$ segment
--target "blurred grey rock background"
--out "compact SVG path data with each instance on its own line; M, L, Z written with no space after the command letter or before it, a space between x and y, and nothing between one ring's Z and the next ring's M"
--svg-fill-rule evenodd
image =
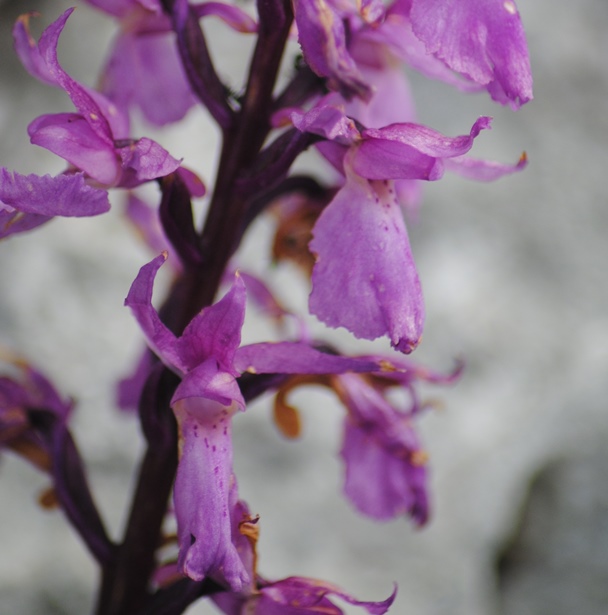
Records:
M494 130L479 139L473 154L513 162L525 148L531 162L525 173L485 186L450 177L427 187L419 222L409 228L424 287L428 313L425 337L416 359L439 369L449 369L455 356L466 356L468 368L458 386L428 394L442 399L446 409L428 414L419 424L432 460L435 514L429 528L415 533L403 519L379 526L357 516L339 494L341 467L334 454L339 444L340 411L323 391L301 396L306 432L301 443L284 443L270 424L267 404L259 403L235 421L236 461L242 495L262 518L261 571L271 578L297 574L329 579L364 599L382 599L399 583L395 615L599 615L608 612L608 446L608 287L606 277L608 219L606 173L608 134L608 4L603 0L556 3L545 0L518 1L527 30L535 78L535 100L517 114L495 106L483 96L468 97L412 76L421 121L452 135L466 132L478 114L494 115ZM30 234L0 243L0 341L30 358L78 402L74 430L87 461L95 494L115 536L124 520L127 493L140 447L137 426L112 408L113 382L128 369L139 348L137 332L122 302L135 273L148 256L124 226L118 200L110 215L90 220L57 220ZM90 611L97 572L58 512L43 512L34 501L47 482L20 461L4 454L0 464L0 615L80 615ZM4 0L0 5L0 164L22 172L59 172L63 163L46 152L27 144L26 126L37 115L71 108L66 96L31 80L12 55L8 32L19 12L41 10L40 29L70 5L65 1ZM83 6L70 20L60 47L61 62L78 78L92 85L113 25ZM195 111L179 134L159 133L159 140L210 181L216 131ZM244 56L228 36L218 36L213 49L232 66ZM273 274L285 298L304 297L289 270ZM194 606L189 613L212 613L211 606ZM250 339L262 339L265 331L249 330ZM260 223L259 236L268 235L268 227Z

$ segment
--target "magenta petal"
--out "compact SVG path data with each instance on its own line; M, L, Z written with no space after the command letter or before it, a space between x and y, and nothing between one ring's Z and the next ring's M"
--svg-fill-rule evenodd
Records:
M465 157L461 157L444 160L447 169L463 177L480 181L493 181L502 177L522 170L526 167L528 162L525 152L516 164L512 165L497 162L474 159Z
M78 217L98 215L109 210L110 206L106 192L86 185L82 174L62 175L56 177L31 175L26 176L0 168L0 238L30 230L46 222L55 216Z
M509 104L515 109L532 98L532 80L525 34L515 3L511 0L412 0L410 16L414 33L425 45L428 52L438 57L451 69L468 77L475 82L486 86L493 99L504 104Z
M174 407L180 429L182 448L174 488L174 499L180 550L178 564L185 574L195 580L201 580L210 575L218 575L225 579L233 591L238 592L249 582L249 577L232 541L230 501L230 490L233 483L231 429L228 413L217 412L213 407L208 420L200 420L183 410L179 403ZM201 400L202 404L218 405L208 400Z
M235 360L235 366L239 372L265 373L304 374L337 374L347 372L373 372L379 369L378 363L368 359L351 358L328 354L319 351L306 344L294 342L280 342L276 343L264 343L248 345L238 349Z
M24 175L1 168L0 173L0 202L22 212L46 216L58 216L77 217L92 216L107 212L110 208L107 193L85 185L83 174L51 176Z
M209 357L213 357L217 360L223 371L238 375L232 365L236 351L240 344L241 334L245 313L246 292L245 285L238 274L230 291L219 301L213 305L206 308L191 321L178 341L178 350L186 366L191 369L198 365Z
M62 114L44 115L31 122L27 129L32 143L45 148L60 156L104 186L115 186L121 176L121 168L113 147L100 137L80 115L64 113Z
M157 143L147 138L141 138L133 143L121 148L117 150L122 160L123 166L127 170L133 170L137 179L141 182L156 179L167 175L175 171L179 166L181 162L174 158L163 148Z
M108 121L96 102L87 89L74 80L66 73L58 62L57 53L57 48L59 37L69 17L74 9L68 9L57 20L47 27L41 36L38 45L41 57L45 60L48 69L51 75L70 97L75 106L101 140L105 140L108 144L112 144L113 136Z
M344 491L346 495L356 508L365 515L378 520L389 520L401 515L409 515L419 525L423 525L428 518L429 511L428 497L426 491L426 478L427 472L425 466L412 464L407 457L392 451L390 447L383 444L372 428L362 428L347 419L341 455L346 465L346 471Z
M364 140L353 152L352 161L353 170L361 177L372 180L400 179L411 180L415 179L433 181L440 179L445 171L442 159L427 155L409 145L396 141L378 138Z
M349 172L345 185L323 212L315 226L309 246L317 258L312 277L313 286L309 301L310 312L331 327L345 327L358 337L370 339L388 335L394 348L409 353L417 344L422 333L424 310L421 289L402 215L391 182L369 182Z
M213 402L220 405L232 414L238 410L245 410L245 404L239 387L233 375L220 369L216 359L213 357L208 359L186 374L176 390L171 402L173 407L180 401L182 409L186 408L191 416L204 421L206 417L205 413L209 406L208 401ZM202 416L197 415L200 411L204 412Z
M161 321L151 302L152 298L154 281L158 271L167 258L167 254L163 253L141 268L129 291L124 304L131 309L143 332L150 347L171 369L183 373L187 371L175 349L177 340L173 334Z
M29 29L29 24L30 14L25 14L20 16L16 22L13 31L13 35L15 50L21 62L26 70L33 76L43 82L53 86L59 86L57 78L49 69L45 60L41 55L37 44L35 40L31 35Z
M363 132L363 140L354 151L352 166L357 174L368 179L411 179L438 180L443 174L443 160L452 157L461 156L470 150L481 130L491 128L491 118L481 116L472 127L469 135L454 137L447 137L428 127L413 123L394 124L378 129L368 129Z
M346 98L357 96L368 99L370 92L370 88L365 82L347 48L345 31L342 18L326 0L294 0L294 7L295 19L298 30L298 39L303 51L304 58L312 70L319 76L328 78L329 86L341 92Z
M329 105L320 105L303 114L297 111L291 112L291 119L295 127L302 132L308 132L320 135L329 140L334 141L342 145L350 145L359 140L360 135L352 119L346 116L343 109Z
M396 594L396 588L386 601L374 602L361 602L334 585L315 579L299 577L291 577L272 583L267 583L262 587L254 613L256 615L312 615L316 613L330 615L342 615L343 611L329 600L329 596L335 596L350 604L363 608L371 615L384 615L394 601Z
M481 116L473 125L469 134L455 137L447 137L435 130L423 125L412 123L393 124L382 128L376 129L371 128L364 131L363 136L364 142L378 140L385 140L409 146L426 155L438 158L442 158L460 156L468 152L472 147L475 139L483 129L491 129L491 117Z

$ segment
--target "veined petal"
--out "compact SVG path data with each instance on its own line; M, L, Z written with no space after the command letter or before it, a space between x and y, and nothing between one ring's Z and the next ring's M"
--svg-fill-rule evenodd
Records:
M231 415L238 410L245 410L245 403L237 383L233 375L220 369L215 358L211 357L186 374L176 390L171 402L172 406L181 401L180 407L187 410L190 415L200 420L209 421L211 417L207 415L212 405L217 409L221 406L221 413Z
M234 375L238 375L233 366L233 362L236 351L240 344L241 334L245 314L246 292L245 285L237 273L231 289L220 301L206 308L193 318L178 341L178 349L185 365L191 369L211 356L215 358L223 370Z
M141 268L129 291L124 304L131 309L143 332L150 347L168 367L182 374L188 371L176 349L176 339L172 332L162 323L158 314L152 305L152 299L154 280L159 269L167 258L167 254L163 253Z
M440 179L444 172L443 160L421 152L412 146L396 141L378 138L365 140L353 150L352 161L352 168L360 177L372 180L401 179L415 180L414 179L433 181Z
M394 348L409 353L418 343L422 333L424 310L421 289L402 215L391 182L370 182L348 171L346 184L322 213L314 228L310 248L317 258L312 277L313 286L309 301L310 311L330 327L345 327L358 337L373 339L387 334Z
M359 175L368 179L420 179L432 181L439 179L443 175L445 159L462 155L469 151L481 130L490 128L491 118L481 116L474 124L469 134L456 137L447 137L428 127L413 123L394 124L378 129L366 129L363 133L363 141L355 147L352 162L353 170Z
M95 189L85 184L83 174L51 176L23 175L0 167L0 203L11 207L22 212L46 216L56 216L79 217L96 215L107 212L110 208L107 192Z
M210 575L220 576L226 580L234 592L240 591L249 581L249 576L232 541L230 499L230 491L234 478L232 472L232 451L230 419L227 412L223 414L214 410L209 414L215 417L207 422L194 417L178 402L174 407L180 431L181 453L174 488L174 499L180 550L178 564L185 574L195 580L201 580ZM217 406L217 402L207 401L206 403Z
M172 157L164 148L154 141L144 137L123 147L117 148L117 152L121 158L123 167L125 171L132 171L139 183L165 176L175 171L180 166L180 161ZM130 183L128 187L132 187Z
M277 343L262 343L249 345L238 349L235 358L235 367L240 372L264 373L303 374L335 374L347 372L370 372L379 369L379 364L371 360L338 356L321 352L306 344L295 342L279 342Z
M377 129L371 128L364 130L362 134L364 141L385 140L409 146L426 155L438 158L461 156L469 151L473 145L475 139L483 129L491 129L491 117L481 116L473 125L469 134L455 137L448 137L429 127L413 123L398 123Z
M441 59L451 69L466 76L475 82L486 86L493 99L503 104L508 104L515 109L532 99L532 79L525 34L514 0L411 0L410 18L415 35L425 44L427 52Z

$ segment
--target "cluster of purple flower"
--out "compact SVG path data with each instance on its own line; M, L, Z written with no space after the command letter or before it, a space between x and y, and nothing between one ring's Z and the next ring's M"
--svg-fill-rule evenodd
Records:
M194 600L207 595L228 615L298 615L343 612L328 599L333 595L377 615L386 612L394 599L365 604L323 581L294 577L275 582L266 581L256 571L257 520L239 498L232 463L231 419L251 400L268 392L275 396L275 423L288 438L299 435L299 412L285 401L291 389L313 383L333 389L346 410L341 454L345 465L345 495L360 512L377 520L407 515L419 526L429 518L426 458L412 423L423 407L416 390L416 382L449 383L457 378L460 366L444 377L403 358L419 344L424 322L423 300L402 211L418 204L421 180L437 181L446 170L487 182L525 167L525 155L512 166L468 157L478 133L490 127L490 117L480 117L466 134L452 138L416 123L404 66L467 91L486 90L494 100L515 109L532 98L530 68L522 25L513 0L258 0L255 19L236 6L217 2L190 3L186 0L87 0L92 5L116 18L121 26L96 91L76 81L59 65L57 43L72 10L68 10L35 40L29 32L29 16L21 17L14 28L15 49L30 75L67 93L77 111L37 117L28 128L31 141L68 161L67 171L56 177L19 174L0 169L0 237L30 230L57 216L93 216L109 210L108 189L128 189L128 215L160 255L141 268L126 299L149 345L133 376L119 384L119 405L137 408L148 445L123 542L110 541L88 489L80 458L67 426L71 409L42 375L22 362L19 377L0 379L0 446L17 452L51 474L55 497L101 566L103 575L97 614L180 613ZM270 318L292 317L261 280L238 269L238 246L254 218L270 209L278 219L273 257L295 261L311 280L309 311L325 324L371 340L385 336L395 350L391 354L348 357L312 338L298 317L298 333L286 341L240 346L247 299ZM218 171L202 226L194 223L191 200L206 194L202 182L154 140L130 138L129 112L137 107L148 122L162 126L179 120L199 101L217 122L223 137ZM231 92L217 74L200 21L210 15L221 19L236 32L256 36L246 83L240 93ZM296 158L313 145L335 171L333 186L290 170ZM177 561L159 564L157 550L171 490L177 527ZM161 310L152 307L153 281L170 252L175 280ZM285 86L276 83L288 38L296 36L302 51ZM161 192L159 209L147 208L132 191L146 182L156 182ZM394 387L408 393L407 407L399 407L389 393Z

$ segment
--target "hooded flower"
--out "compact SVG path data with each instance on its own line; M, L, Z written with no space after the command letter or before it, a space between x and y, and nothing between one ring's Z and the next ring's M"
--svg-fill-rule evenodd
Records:
M17 22L13 32L17 52L24 66L32 75L45 83L62 88L70 97L78 112L44 115L33 121L28 128L31 142L46 148L68 161L72 165L103 186L132 187L168 174L176 170L180 163L154 141L146 138L135 140L128 138L128 117L105 97L73 80L62 68L57 59L57 46L60 35L73 9L69 9L43 32L37 45L29 32L28 24L29 15L22 16Z
M246 293L244 283L237 274L231 289L219 302L205 309L192 320L180 337L176 337L164 326L151 303L154 277L167 256L163 254L142 267L130 290L125 303L133 312L144 333L151 348L167 366L183 378L170 402L178 422L180 437L180 457L174 490L175 512L178 526L179 566L190 578L200 580L209 575L222 578L237 592L251 580L232 541L229 496L234 484L232 465L231 416L246 406L235 377L246 371L253 373L342 373L348 371L368 371L378 366L368 359L351 359L325 354L305 344L288 342L255 344L240 347L240 333L244 318Z
M323 136L327 140L318 145L321 152L345 177L345 183L321 214L313 230L313 241L308 245L317 258L312 277L312 290L309 301L310 311L330 327L344 326L358 337L370 339L388 335L393 346L402 352L410 352L419 342L425 318L421 289L393 179L438 180L447 166L456 171L466 165L468 175L490 180L515 171L525 166L525 158L515 166L467 160L464 156L472 147L474 140L481 131L490 127L490 118L482 117L475 122L469 134L452 138L424 126L412 123L393 124L382 128L359 129L339 108L321 103L307 113L292 112L291 118L297 129Z

